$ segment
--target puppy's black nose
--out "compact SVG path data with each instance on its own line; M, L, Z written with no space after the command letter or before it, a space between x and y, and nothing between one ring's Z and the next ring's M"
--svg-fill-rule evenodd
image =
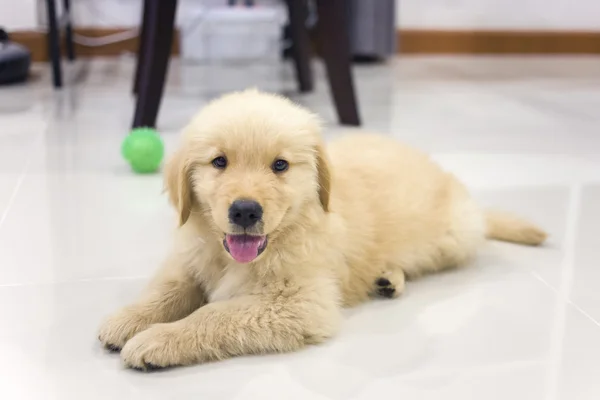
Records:
M229 218L230 222L244 228L248 228L256 224L263 216L263 211L262 207L258 202L251 200L235 200L229 208Z

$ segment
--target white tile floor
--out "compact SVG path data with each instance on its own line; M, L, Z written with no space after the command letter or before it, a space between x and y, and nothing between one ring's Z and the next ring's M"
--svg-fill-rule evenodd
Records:
M484 204L513 210L541 224L552 234L546 248L534 249L490 242L472 268L427 278L410 284L401 300L371 303L349 311L341 335L327 344L293 354L241 358L219 363L147 374L122 369L117 355L106 354L95 340L100 318L133 299L166 250L174 218L161 191L160 176L133 176L120 158L119 147L132 115L132 98L128 95L133 63L126 59L77 63L69 72L76 85L57 94L50 90L46 68L38 67L39 77L32 85L0 89L0 399L339 399L458 399L589 400L600 398L600 134L600 58L427 58L395 60L384 66L357 66L356 74L365 127L385 132L433 153L444 166L461 177ZM251 85L293 94L293 76L288 66L207 68L174 64L159 124L168 149L172 149L177 132L191 114L215 94ZM294 97L333 122L333 110L319 69L319 86L315 94ZM334 127L327 136L338 134Z

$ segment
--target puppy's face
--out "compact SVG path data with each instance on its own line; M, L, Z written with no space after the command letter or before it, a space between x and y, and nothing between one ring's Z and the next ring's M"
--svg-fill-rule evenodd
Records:
M241 263L252 262L264 252L269 250L269 243L284 229L293 223L299 223L304 207L317 205L327 211L329 195L329 172L321 144L319 123L312 114L282 98L254 91L247 91L226 96L208 105L188 126L184 135L184 143L167 168L167 185L173 202L179 210L182 224L186 222L191 212L200 213L198 220L208 225L232 258Z

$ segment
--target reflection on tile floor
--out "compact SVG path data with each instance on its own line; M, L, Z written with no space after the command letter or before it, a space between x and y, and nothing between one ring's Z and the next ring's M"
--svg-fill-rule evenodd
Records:
M600 58L465 58L396 59L385 65L356 67L356 76L365 129L384 132L431 152L444 167L460 176L483 204L515 211L539 223L552 234L546 248L534 249L490 242L472 267L412 282L401 300L370 303L348 311L342 333L329 343L293 354L252 357L146 375L122 369L118 357L104 353L95 340L97 326L102 317L133 298L165 253L174 221L158 176L134 176L120 159L119 144L129 127L133 105L129 91L133 66L129 58L76 63L67 72L76 83L61 92L51 91L46 66L36 66L37 78L30 86L0 87L0 380L1 399L300 399L512 399L592 400L600 398L600 93ZM175 62L172 67L159 125L169 152L177 141L177 132L196 110L218 93L250 86L285 93L321 114L330 125L326 136L340 135L319 65L317 90L308 96L295 94L292 70L286 65L243 67L198 67Z

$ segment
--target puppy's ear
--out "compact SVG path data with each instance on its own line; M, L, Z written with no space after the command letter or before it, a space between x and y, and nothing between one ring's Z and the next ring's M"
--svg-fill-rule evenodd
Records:
M179 221L180 226L184 225L190 215L193 204L193 194L189 175L190 171L189 165L184 154L183 150L180 149L174 154L166 165L165 170L165 188L169 195L170 201L180 214Z
M319 184L318 190L319 198L322 206L325 212L329 212L329 206L331 183L331 174L329 161L323 144L322 143L316 146L316 155L318 186Z

